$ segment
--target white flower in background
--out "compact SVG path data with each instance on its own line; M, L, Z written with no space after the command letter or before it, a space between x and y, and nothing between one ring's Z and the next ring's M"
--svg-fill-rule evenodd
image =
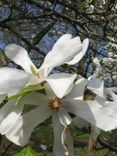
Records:
M27 143L34 128L39 124L43 122L51 116L52 116L54 135L54 144L53 148L54 156L61 156L65 154L65 152L71 156L73 155L73 142L71 138L71 136L69 132L68 126L72 121L71 117L69 116L69 112L90 123L96 127L97 127L105 131L109 131L115 128L116 128L117 122L117 115L116 113L117 109L117 105L113 102L111 102L107 101L105 106L101 105L98 101L94 100L95 101L85 101L81 100L83 96L84 89L88 81L81 77L75 83L73 88L73 84L72 82L66 90L66 86L62 91L59 87L58 89L58 93L63 92L59 95L62 95L61 98L54 92L52 92L55 90L57 91L56 85L53 85L53 90L53 91L51 90L47 83L45 85L46 95L44 95L40 93L33 92L28 94L24 97L20 101L25 104L29 104L37 106L36 108L27 113L26 113L19 117L13 127L6 132L4 133L8 139L15 143L15 144L23 146ZM65 81L63 81L60 85L64 85ZM70 88L72 88L72 91L68 94Z
M99 77L100 69L101 71L101 66L99 61L98 58L94 58L93 62L96 67L94 74L88 78L87 83L87 85L85 85L85 90L86 88L91 91L93 92L91 93L95 93L94 101L95 100L96 100L98 104L99 105L103 106L107 105L107 103L111 105L112 103L116 104L117 99L117 95L113 92L117 92L117 88L116 87L108 88L104 87L104 81L96 77ZM74 125L75 125L79 128L85 127L89 127L89 123L86 121L78 117L75 117L73 120ZM92 124L91 125L91 134L90 139L92 139L92 141L96 141L97 138L101 132L101 129L100 129ZM112 102L108 101L106 101L108 94L110 97ZM82 92L81 100L85 100L83 98L84 92ZM105 112L105 114L109 112L111 110L109 110Z

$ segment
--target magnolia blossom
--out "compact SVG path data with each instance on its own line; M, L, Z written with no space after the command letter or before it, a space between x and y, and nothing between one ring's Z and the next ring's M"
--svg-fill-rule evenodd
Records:
M105 106L100 105L98 101L94 100L95 101L84 101L80 99L84 96L83 95L84 89L87 83L87 82L84 78L80 77L79 77L75 84L71 83L71 84L67 90L65 89L63 93L61 98L57 96L55 92L53 87L53 91L48 84L49 83L45 83L45 87L46 95L39 93L33 92L28 94L20 100L21 103L34 105L37 107L27 113L25 113L21 116L20 116L16 122L13 127L4 132L7 138L13 142L18 145L24 146L28 141L31 134L34 128L39 124L43 122L51 116L52 118L53 123L54 139L54 144L53 148L54 156L67 155L73 156L73 142L71 138L71 136L69 132L68 126L72 121L71 116L70 118L69 112L73 114L99 128L106 131L109 131L115 128L116 128L117 122L116 117L117 119L117 115L116 113L117 109L117 105L113 102L106 102ZM71 87L73 91L69 92L69 90ZM59 88L58 87L58 92L61 92ZM106 114L103 112L107 112ZM54 89L57 90L57 88ZM63 82L62 85L64 84Z
M74 64L78 62L84 55L85 54L88 47L88 43L89 43L88 39L85 39L82 44L79 37L76 37L72 39L70 34L65 34L57 41L52 49L46 56L44 60L44 62L40 68L41 69L37 69L33 63L30 59L27 52L23 47L13 44L10 45L5 48L5 53L7 57L17 64L21 66L24 70L25 71L12 68L4 67L5 68L0 68L0 76L1 74L0 81L0 94L4 94L9 93L15 94L21 90L24 86L31 84L37 84L45 80L47 81L47 78L46 78L53 68L60 65L64 64L66 62L69 64Z
M63 73L47 75L51 72L46 73L46 76L42 74L46 71L51 68L51 70L56 66L63 64L67 61L71 60L72 59L76 61L73 63L76 63L82 58L86 51L88 47L88 39L85 39L82 44L79 37L78 37L71 39L71 35L67 34L65 34L56 42L51 52L48 53L41 68L37 69L29 57L27 51L23 48L20 46L13 44L10 45L5 48L5 53L7 57L17 64L21 66L24 70L25 71L21 70L7 67L0 68L0 102L1 102L5 99L6 95L10 96L18 93L23 88L26 86L33 84L38 84L44 81L47 81L52 88L53 90L53 87L56 94L60 99L62 97L64 92L69 89L70 92L70 90L69 85L72 84L76 76L77 75L71 75ZM7 124L8 126L6 127L10 128L21 114L23 109L23 103L21 109L19 109L20 98L16 100L10 100L5 106L4 105L0 111L0 133L3 134L4 129ZM11 118L9 121L9 116L13 119L14 117L12 124L10 124ZM17 108L19 112L17 114ZM65 85L60 85L63 83ZM46 67L45 69L45 65L46 63ZM57 90L55 89L58 88ZM8 103L10 102L11 104Z
M98 105L104 106L110 103L111 106L112 103L116 104L117 96L114 92L117 92L117 88L116 87L108 88L104 87L104 81L99 78L96 77L99 77L100 69L101 71L101 66L99 61L98 58L94 58L93 62L96 67L94 74L91 76L86 80L84 81L87 81L87 86L86 84L85 89L87 89L91 91L91 92L95 94L96 95L92 98L97 101ZM78 128L87 127L89 126L89 123L86 121L78 117L76 117L73 119L74 125L76 125ZM99 135L101 131L102 130L97 127L93 125L91 125L91 134L90 138L94 141L96 141L96 140ZM106 101L108 95L110 96L111 100L112 101ZM84 98L82 95L81 100L84 100ZM104 113L109 113L107 112L111 110L109 110L106 112ZM84 94L84 93L85 92L81 93Z

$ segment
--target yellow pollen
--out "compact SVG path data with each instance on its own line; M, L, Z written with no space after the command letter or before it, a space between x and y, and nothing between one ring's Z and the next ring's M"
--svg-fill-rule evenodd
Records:
M61 100L57 97L54 98L53 97L50 101L49 99L49 106L54 110L58 110L61 104Z

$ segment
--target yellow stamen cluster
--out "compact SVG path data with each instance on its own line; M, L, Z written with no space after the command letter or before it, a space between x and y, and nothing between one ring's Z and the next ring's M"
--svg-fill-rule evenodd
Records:
M61 104L61 100L57 97L53 98L49 100L49 105L51 108L51 109L55 111L59 109Z

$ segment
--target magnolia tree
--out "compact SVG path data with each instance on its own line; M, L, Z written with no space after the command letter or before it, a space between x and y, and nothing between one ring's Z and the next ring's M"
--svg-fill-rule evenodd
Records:
M54 136L53 153L54 156L74 156L73 142L69 127L72 122L74 126L81 127L90 124L92 128L91 134L91 138L95 140L98 136L101 130L110 131L117 128L117 105L116 103L117 97L115 93L117 90L116 88L108 88L104 87L104 81L99 75L101 67L99 60L95 57L93 61L96 67L96 69L92 76L88 77L88 79L84 78L83 76L76 73L71 73L57 72L53 71L54 68L64 64L67 64L71 66L79 62L83 57L86 53L89 44L89 40L87 37L82 43L79 37L72 38L71 34L63 34L54 45L52 49L45 57L44 61L38 70L30 59L26 50L22 47L15 44L8 45L5 49L6 56L18 65L22 67L23 70L19 70L19 69L6 67L0 68L0 102L7 101L0 109L0 133L6 136L9 140L17 145L23 146L27 144L34 128L38 125L42 123L46 120L51 117L52 119L52 123ZM92 99L88 99L85 97L85 93L88 89L92 93L93 97ZM34 106L27 112L23 111L25 105L30 106ZM71 116L73 113L75 117Z

